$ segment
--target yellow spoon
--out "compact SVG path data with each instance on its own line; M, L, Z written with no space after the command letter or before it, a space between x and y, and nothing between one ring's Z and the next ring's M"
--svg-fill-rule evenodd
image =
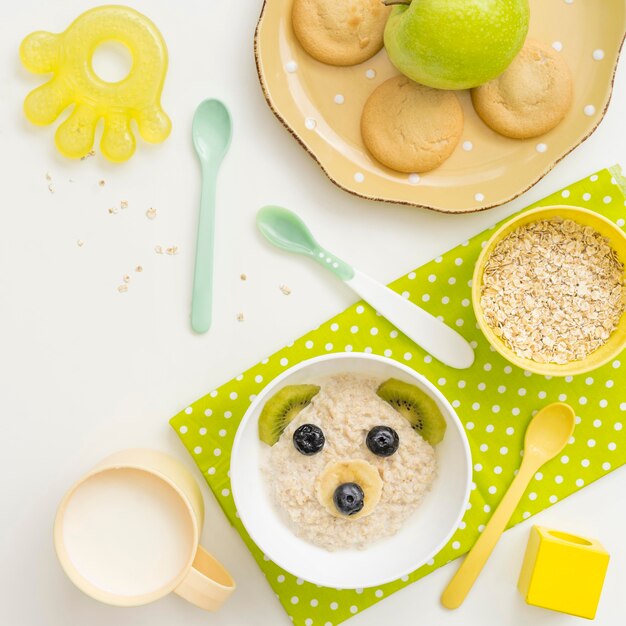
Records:
M516 476L484 530L441 596L442 605L449 609L458 608L463 602L477 578L509 521L528 485L540 467L560 453L568 442L573 432L575 424L575 414L572 408L564 403L553 403L540 410L528 425L525 436L525 448L522 464Z

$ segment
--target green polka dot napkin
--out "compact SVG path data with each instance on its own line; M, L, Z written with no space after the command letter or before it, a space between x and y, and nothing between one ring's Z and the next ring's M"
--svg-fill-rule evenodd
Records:
M470 282L476 258L492 231L486 231L392 283L390 287L460 330L475 348L476 362L469 370L453 370L434 360L363 302L355 305L191 405L170 421L200 469L228 518L242 536L295 626L334 626L469 550L511 481L520 460L524 431L533 411L553 401L567 401L575 408L578 417L574 436L562 454L536 475L510 523L516 524L592 482L626 462L626 435L621 423L626 421L626 364L616 360L588 375L564 378L543 377L514 367L492 350L477 327L470 300ZM413 367L434 382L455 407L470 439L474 464L474 482L467 513L449 544L428 564L400 580L375 588L339 591L310 584L292 576L267 559L249 537L235 512L228 475L231 448L236 430L253 396L283 370L305 359L333 351L363 351L389 356ZM532 205L572 204L592 208L625 227L625 183L618 166L600 171Z

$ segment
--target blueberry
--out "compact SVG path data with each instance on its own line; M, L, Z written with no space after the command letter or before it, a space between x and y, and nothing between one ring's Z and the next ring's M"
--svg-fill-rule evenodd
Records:
M313 455L321 451L325 443L325 437L322 430L318 426L311 424L305 424L296 429L293 435L293 442L296 449L302 454L308 456Z
M366 439L366 444L369 450L375 455L383 457L388 457L394 454L397 450L399 446L399 437L397 433L393 428L386 426L376 426L368 432Z
M364 503L364 493L361 487L355 483L351 482L339 485L336 489L333 496L333 501L338 511L343 514L348 516L356 514L363 509Z

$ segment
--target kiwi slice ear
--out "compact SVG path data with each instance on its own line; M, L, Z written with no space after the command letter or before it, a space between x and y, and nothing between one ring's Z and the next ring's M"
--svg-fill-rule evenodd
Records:
M319 386L306 384L286 386L273 395L265 404L259 417L258 428L260 440L272 446L276 443L287 426L305 407L309 405L312 399L320 390Z
M435 445L442 441L446 428L446 422L436 403L431 397L418 387L393 378L381 384L377 391L377 395L389 404L404 417L408 420L415 430L430 444Z

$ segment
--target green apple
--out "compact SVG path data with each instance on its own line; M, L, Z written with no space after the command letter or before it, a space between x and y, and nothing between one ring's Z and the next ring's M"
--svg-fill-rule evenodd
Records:
M462 89L475 87L496 77L506 69L523 45L528 29L530 11L527 0L383 0L387 4L396 4L387 22L384 37L385 48L392 62L400 72L415 81L431 87L443 89Z

